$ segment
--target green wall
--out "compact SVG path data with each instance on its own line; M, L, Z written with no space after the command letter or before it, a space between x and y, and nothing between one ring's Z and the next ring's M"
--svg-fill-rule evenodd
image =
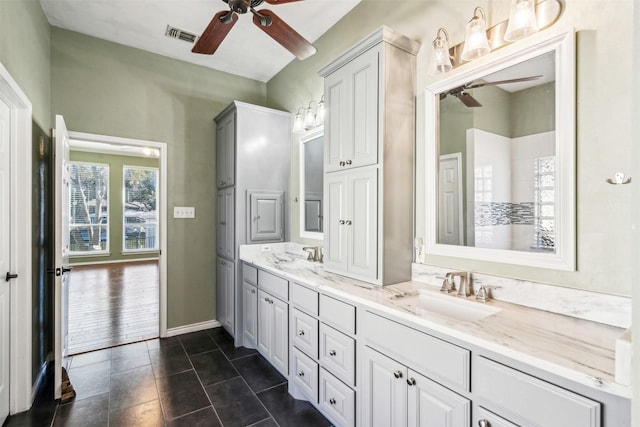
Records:
M635 81L629 46L632 42L634 1L630 0L568 0L563 2L563 13L553 27L559 29L574 28L577 32L577 96L576 103L577 127L577 272L564 272L473 260L427 255L426 263L457 270L461 269L613 294L630 295L633 282L631 271L631 190L606 184L604 180L617 171L630 171L632 166L630 152L635 143L631 138L634 119L631 112L633 97L629 87ZM425 173L425 151L424 88L439 77L428 75L431 43L439 27L446 27L450 36L450 44L454 45L464 40L464 27L475 6L483 6L488 13L489 26L509 18L509 2L453 2L445 0L428 1L364 0L315 43L319 53L304 61L294 61L267 83L268 99L271 106L294 112L300 107L320 98L324 84L316 72L380 26L385 25L422 43L417 62L416 125L416 181L415 224L416 236L425 237ZM292 197L297 196L298 172L292 161ZM298 204L291 202L292 225L298 223ZM610 34L624 34L625 43ZM293 144L292 152L297 160L297 146ZM292 238L300 240L292 229ZM474 62L463 66L473 68Z
M109 192L108 199L110 251L108 255L96 256L78 256L70 258L71 263L92 263L122 261L128 261L142 259L157 258L157 251L141 253L133 252L123 253L122 249L123 245L123 166L159 167L159 160L155 158L149 158L99 153L76 151L70 151L70 161L109 164Z
M51 56L52 112L63 115L69 130L81 132L164 142L168 146L167 185L167 252L168 327L172 328L215 319L215 148L215 130L213 118L234 99L259 104L265 104L266 84L186 63L57 28L51 28ZM196 219L186 221L172 219L173 206L196 206Z

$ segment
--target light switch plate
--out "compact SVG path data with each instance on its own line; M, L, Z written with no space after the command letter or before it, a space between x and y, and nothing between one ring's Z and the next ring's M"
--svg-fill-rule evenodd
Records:
M195 207L174 207L174 212L173 217L176 218L195 218Z

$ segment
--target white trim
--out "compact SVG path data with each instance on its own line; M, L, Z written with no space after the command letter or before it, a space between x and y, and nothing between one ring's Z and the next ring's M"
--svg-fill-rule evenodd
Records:
M220 322L216 320L207 321L173 328L167 330L165 337L169 337L210 329L222 326Z
M151 148L158 149L160 153L159 158L159 204L158 211L159 229L158 231L160 240L158 248L159 254L158 258L160 294L159 297L159 337L167 337L167 248L167 176L168 172L167 167L168 148L165 142L152 141L111 136L69 131L69 136L71 140L80 140L110 144Z
M438 171L439 148L437 143L439 136L439 123L437 116L439 109L439 94L451 88L477 80L483 76L549 52L555 52L555 69L556 81L563 83L556 86L556 157L559 167L557 175L558 191L556 196L560 203L557 229L559 246L554 254L437 244L437 198L438 182L436 173L426 173L426 196L425 200L426 224L426 254L431 254L569 271L575 271L576 266L575 139L575 36L573 28L554 31L545 31L532 36L457 68L425 89L425 171Z
M457 177L458 206L459 206L458 213L458 223L459 229L458 244L463 246L464 242L465 230L463 216L463 198L462 165L462 152L452 153L453 154L440 155L440 161L439 165L441 166L443 161L455 159L456 160L457 166ZM439 166L438 170L441 170Z
M324 136L324 126L319 126L303 134L298 138L299 150L299 191L298 189L299 197L299 229L300 237L322 241L325 238L323 232L310 232L305 230L305 201L306 201L304 189L305 189L305 169L306 171L304 144L320 137Z
M32 319L32 225L31 221L32 209L31 201L32 187L32 104L5 68L0 62L0 96L11 109L11 129L10 144L12 171L11 190L11 269L18 274L18 278L10 282L10 376L9 381L10 415L30 409L32 402Z

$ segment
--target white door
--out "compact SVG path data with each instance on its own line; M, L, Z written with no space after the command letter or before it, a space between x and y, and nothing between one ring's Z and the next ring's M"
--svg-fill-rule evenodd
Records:
M9 354L10 288L11 267L10 252L10 203L6 203L10 198L10 128L10 108L0 99L0 200L4 201L0 208L0 273L3 277L0 277L0 425L2 425L9 412Z
M251 348L255 347L257 342L257 320L258 310L257 306L258 302L257 297L257 289L256 287L245 282L243 282L243 311L244 345Z
M363 384L364 396L362 414L363 412L363 425L374 427L407 426L407 398L406 367L392 359L365 346L364 359L364 370Z
M377 198L378 185L377 176L377 169L375 165L350 172L347 179L347 198L349 205L346 222L348 246L347 266L348 272L360 278L377 280L377 238L378 234L377 225L377 211L378 207Z
M271 307L269 295L258 289L258 308L257 337L257 347L261 354L270 360L272 349L272 345L273 311Z
M470 401L463 397L414 371L409 370L407 379L408 389L408 427L465 427L470 425L471 406Z
M339 172L325 174L324 192L325 196L324 217L324 262L326 268L342 271L346 271L347 267L347 258L346 199L346 174Z
M461 153L440 156L439 177L438 222L438 239L437 243L442 244L459 245L463 245L463 209L462 202Z
M288 323L288 304L276 298L271 298L272 311L273 315L273 325L271 362L284 376L288 376Z
M62 393L62 367L66 368L68 317L68 279L70 270L69 263L69 137L63 117L56 114L54 135L55 141L55 168L56 172L55 191L55 276L55 294L54 301L55 323L55 347L54 352L55 362L54 385L54 395L56 399L60 398Z

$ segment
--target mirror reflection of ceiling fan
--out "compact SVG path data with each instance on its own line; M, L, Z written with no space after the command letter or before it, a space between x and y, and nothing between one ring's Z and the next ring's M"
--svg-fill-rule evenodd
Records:
M482 82L474 83L472 82L452 89L439 95L441 100L445 98L449 95L451 95L459 99L466 107L479 107L483 106L466 90L480 88L486 86L493 86L505 84L529 81L538 79L542 77L542 75L533 76L490 82Z
M254 10L265 1L271 5L295 2L301 0L222 0L229 5L229 10L224 10L216 13L193 47L192 52L212 55L218 48L238 19L238 14L246 14L249 10L253 15L253 23L299 59L305 59L316 52L316 48L297 32L271 11L266 9Z

